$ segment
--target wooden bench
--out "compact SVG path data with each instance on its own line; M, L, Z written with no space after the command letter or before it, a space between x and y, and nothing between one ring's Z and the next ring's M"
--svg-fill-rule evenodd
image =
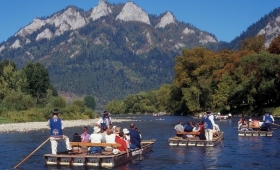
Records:
M96 143L80 142L70 142L70 144L73 148L73 146L77 146L82 147L82 146L91 147L95 146L108 147L121 147L122 145L118 143Z
M176 134L177 136L184 135L200 135L200 132L181 132L177 131Z

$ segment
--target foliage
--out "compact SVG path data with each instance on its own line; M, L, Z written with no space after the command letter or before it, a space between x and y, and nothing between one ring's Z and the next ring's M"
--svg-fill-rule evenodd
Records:
M96 105L95 98L92 96L85 96L84 99L85 104L87 107L92 109L93 111L95 109Z
M271 53L274 54L278 54L279 56L280 52L280 35L279 35L273 39L269 46L267 50Z
M40 99L44 97L47 92L47 88L48 90L50 87L50 81L48 72L42 64L38 63L32 63L30 62L22 69L27 79L27 89L28 93L32 95L35 99L36 97L38 104L40 101Z

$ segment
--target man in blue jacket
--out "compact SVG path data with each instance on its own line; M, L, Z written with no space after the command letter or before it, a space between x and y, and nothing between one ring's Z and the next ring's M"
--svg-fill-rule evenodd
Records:
M65 141L66 147L69 153L70 151L71 153L72 149L69 142L69 138L67 136L63 135L63 122L58 116L59 111L58 109L54 109L53 113L53 117L52 118L48 120L48 125L50 128L50 140L51 144L52 154L56 155L57 154L57 150L58 140L62 140L63 139Z
M130 149L141 148L141 138L139 133L138 130L135 129L135 126L132 122L130 125L129 135L130 133L130 144L131 142L130 147Z

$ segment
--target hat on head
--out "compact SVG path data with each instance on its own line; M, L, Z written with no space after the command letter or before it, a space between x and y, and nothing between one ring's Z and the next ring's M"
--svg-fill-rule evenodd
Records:
M206 114L211 114L211 111L206 111Z
M59 112L59 110L58 109L54 109L53 112L53 114L58 114Z
M96 125L93 129L95 134L96 133L97 133L101 131L101 129L97 126Z
M126 128L124 128L123 131L124 134L128 134L129 132L130 131Z
M103 114L104 115L108 114L108 112L106 111L104 111Z

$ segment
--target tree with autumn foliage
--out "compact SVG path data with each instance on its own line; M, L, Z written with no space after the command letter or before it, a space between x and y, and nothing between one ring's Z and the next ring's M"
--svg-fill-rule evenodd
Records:
M280 35L279 35L273 39L269 46L267 50L271 53L274 54L278 54L279 56L280 52Z

